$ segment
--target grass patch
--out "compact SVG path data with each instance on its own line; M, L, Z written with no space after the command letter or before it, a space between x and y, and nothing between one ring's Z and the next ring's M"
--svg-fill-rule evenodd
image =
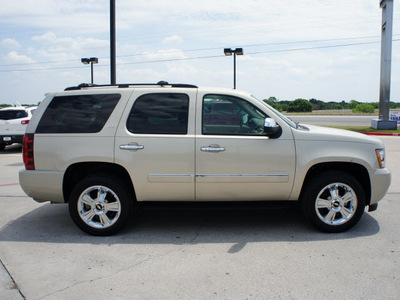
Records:
M314 110L311 112L290 112L288 113L287 111L281 112L285 115L291 116L302 115L319 115L323 116L326 115L330 116L333 115L338 116L342 115L355 116L376 116L378 119L379 114L379 110L375 110L375 112L373 113L355 113L350 109L343 109L341 110Z
M368 126L333 126L319 125L323 127L328 127L333 128L342 129L359 132L369 132L386 133L398 133L400 132L399 129L395 130L378 130Z

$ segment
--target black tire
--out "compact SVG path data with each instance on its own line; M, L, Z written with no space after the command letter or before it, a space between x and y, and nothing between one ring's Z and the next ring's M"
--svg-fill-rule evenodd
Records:
M85 178L74 187L69 199L69 209L71 217L75 224L83 231L91 235L100 236L112 235L116 233L124 227L132 213L132 193L122 184L115 178L99 175Z
M0 145L0 151L6 150L5 149L6 145Z
M309 180L301 199L303 208L305 215L315 227L324 232L336 233L346 231L355 225L361 218L365 209L366 201L364 190L359 182L352 176L345 172L335 171L321 173Z

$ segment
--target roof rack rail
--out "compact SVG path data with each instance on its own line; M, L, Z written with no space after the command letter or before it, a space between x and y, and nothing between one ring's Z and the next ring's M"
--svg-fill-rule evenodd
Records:
M101 85L85 83L82 83L77 86L73 86L65 88L64 92L65 91L79 90L83 88L94 87L108 87L127 88L133 86L162 86L160 87L168 86L178 88L198 88L198 86L189 84L179 84L181 83L175 84L169 84L168 82L164 81L160 81L157 83L138 83L118 84L105 84Z

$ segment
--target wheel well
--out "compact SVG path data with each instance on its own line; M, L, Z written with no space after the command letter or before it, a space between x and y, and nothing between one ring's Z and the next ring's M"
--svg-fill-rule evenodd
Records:
M64 175L63 188L64 201L68 202L71 192L74 186L85 177L96 174L107 175L111 177L116 178L120 181L124 183L124 185L128 187L132 194L132 199L136 200L134 188L129 174L126 169L119 165L110 163L96 162L86 162L84 163L79 163L69 166Z
M345 172L351 175L360 183L364 190L366 198L366 205L369 205L371 197L371 187L370 178L367 169L363 166L355 163L337 162L331 162L327 163L323 163L312 166L308 171L304 181L300 198L301 200L305 188L313 178L322 172L329 171L340 171Z

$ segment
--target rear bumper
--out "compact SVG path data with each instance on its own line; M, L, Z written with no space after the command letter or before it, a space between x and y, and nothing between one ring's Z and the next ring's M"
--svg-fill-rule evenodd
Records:
M19 177L20 185L26 194L30 197L32 197L35 201L40 202L50 201L56 203L64 203L63 190L63 174L65 173L51 171L21 170L19 173Z
M374 174L371 177L371 190L372 190L370 206L376 203L382 199L384 197L388 190L391 183L391 174L389 170L385 168L381 169L375 170Z
M10 145L14 143L22 143L23 137L25 135L13 134L8 135L4 134L1 134L0 137L0 144L6 145Z

